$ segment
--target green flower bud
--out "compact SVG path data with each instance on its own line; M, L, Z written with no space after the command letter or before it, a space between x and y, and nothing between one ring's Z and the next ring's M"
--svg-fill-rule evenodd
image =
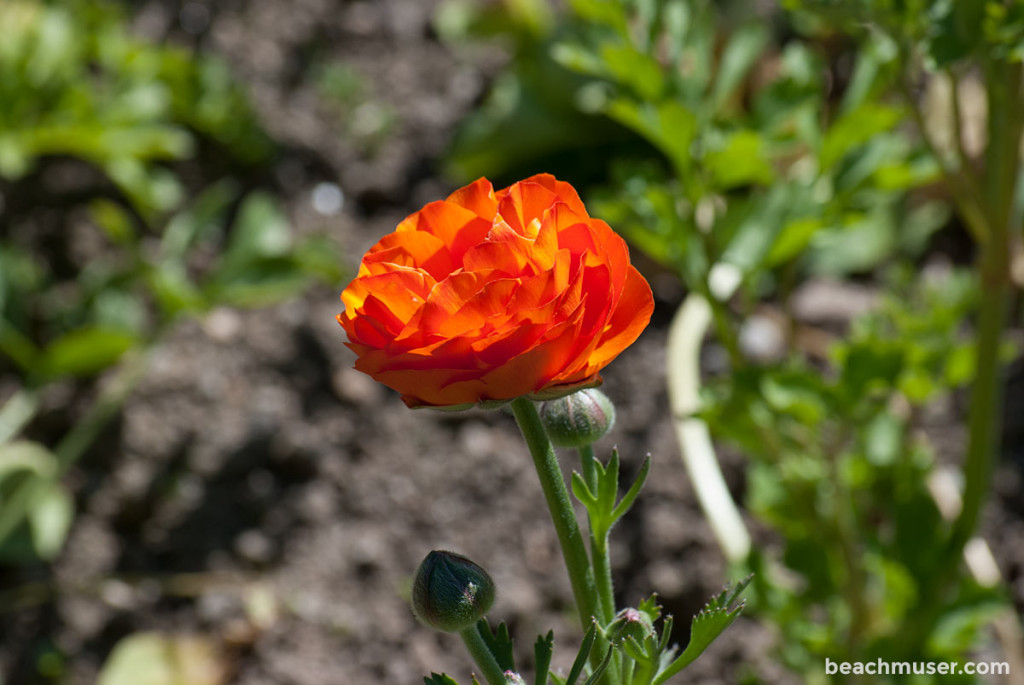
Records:
M618 613L611 623L609 623L604 632L606 638L615 645L630 636L641 643L647 638L655 636L654 628L650 617L634 608L625 608Z
M540 409L540 414L547 433L552 442L559 447L579 448L590 445L605 435L613 426L615 418L615 409L610 399L602 392L594 388L587 388L555 400L545 402Z
M493 581L484 569L461 555L444 551L431 551L420 565L413 584L412 603L413 612L420 621L428 626L444 632L458 632L476 623L492 606L495 596L495 587Z
M504 673L505 681L505 685L526 685L525 680L517 673L511 671L507 671Z

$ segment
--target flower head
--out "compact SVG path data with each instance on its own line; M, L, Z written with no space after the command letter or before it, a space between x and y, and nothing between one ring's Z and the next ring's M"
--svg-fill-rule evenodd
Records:
M358 356L356 368L399 392L408 406L450 407L509 400L525 395L543 400L600 383L600 370L633 342L648 324L654 305L649 285L629 261L627 245L605 222L590 217L572 186L543 173L497 191L483 178L412 214L364 255L357 277L341 294L345 309L337 318L349 337L348 345Z

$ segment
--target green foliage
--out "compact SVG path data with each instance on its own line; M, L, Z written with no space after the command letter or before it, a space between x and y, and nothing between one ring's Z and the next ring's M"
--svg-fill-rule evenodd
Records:
M836 344L830 355L841 372L829 378L811 365L792 358L772 366L748 366L709 387L705 417L715 434L739 446L750 457L747 504L759 518L771 524L783 542L782 561L800 593L789 592L772 569L755 560L755 611L771 617L786 632L785 660L796 670L814 670L824 657L867 661L910 653L936 660L961 654L978 640L978 629L999 601L998 592L979 590L946 616L961 615L973 629L958 633L958 639L927 640L906 628L929 601L949 534L926 484L934 466L928 445L914 435L914 418L923 406L971 379L970 339L961 323L978 297L974 281L965 273L954 273L936 282L911 282L907 276L876 312L857 321L846 340Z
M218 306L262 306L291 297L316 280L336 283L341 277L334 245L323 236L295 237L279 199L242 176L270 162L273 146L224 64L180 48L152 45L130 35L117 5L91 2L46 3L29 0L0 3L5 38L0 47L0 181L14 201L3 221L13 228L0 236L0 368L14 378L29 399L54 381L84 382L142 356L181 315L200 315ZM95 435L96 428L79 425L61 445L46 474L11 474L0 485L0 555L54 557L71 522L71 500L59 485L63 473ZM38 177L56 160L75 160L83 189L46 197L46 204L59 210L52 221L38 205L16 201L39 185ZM186 181L174 164L196 160L204 147L216 153L215 177ZM11 442L39 408L28 399L28 410L0 435L0 451L23 443ZM101 423L114 413L101 396L83 421ZM74 243L85 236L92 247L88 256L75 255Z
M717 439L737 445L749 458L746 504L782 541L779 556L752 553L754 611L779 628L784 662L798 672L819 674L822 658L868 661L877 658L960 659L975 646L995 607L1006 606L999 590L978 587L959 571L959 550L973 530L990 474L985 436L999 420L991 389L975 378L999 368L1002 305L992 289L1010 292L1004 256L1019 237L1019 212L1007 222L1019 183L1017 156L1024 120L1019 86L1024 49L1024 6L1021 2L930 0L787 0L785 10L753 22L708 1L569 0L564 13L531 32L512 22L513 62L490 97L510 106L485 108L471 119L464 132L482 152L473 173L505 173L509 159L557 171L544 151L501 145L523 137L517 123L546 117L546 126L564 128L562 154L589 141L604 157L572 180L589 183L588 206L710 304L715 331L729 356L729 373L711 383L702 414ZM803 278L814 276L874 278L884 293L876 312L858 320L825 358L810 355L791 337L785 358L767 365L745 359L739 344L739 325L762 301L773 298L785 313L790 295ZM964 514L954 523L943 519L927 485L935 469L930 447L918 434L921 415L972 381L972 404L988 408L971 421ZM951 204L980 247L985 275L958 271L936 281L921 279L919 269L936 229L954 223ZM982 77L990 105L984 165L964 143L966 123L955 97L924 113L920 90ZM584 476L573 475L573 489L601 537L615 501ZM601 123L635 141L609 150L586 127ZM638 665L650 651L639 636L626 649ZM739 288L716 283L716 272L738 273ZM601 484L615 475L614 463L600 473ZM948 141L928 129L945 125Z
M609 463L606 467L597 459L593 459L593 466L596 477L596 488L592 489L579 473L574 472L572 476L572 490L577 499L583 504L587 511L592 533L596 540L605 542L613 525L628 512L639 493L648 474L651 462L650 457L646 457L635 480L627 492L617 504L616 500L618 495L619 459L617 450L614 450Z

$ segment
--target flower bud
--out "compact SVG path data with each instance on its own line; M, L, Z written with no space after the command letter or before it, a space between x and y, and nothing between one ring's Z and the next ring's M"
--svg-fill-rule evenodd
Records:
M545 402L540 409L540 414L547 433L552 442L559 447L579 448L590 445L605 435L613 426L615 418L615 409L610 399L602 392L593 388L587 388L558 399Z
M526 685L526 683L522 676L517 673L511 671L507 671L504 673L505 681L505 685Z
M641 643L647 638L656 635L650 617L634 608L626 608L620 611L604 631L606 638L615 645L629 636Z
M413 612L420 621L430 627L446 632L457 632L475 624L492 606L495 596L495 587L493 581L484 569L463 556L445 551L431 551L420 565L413 584L412 603Z

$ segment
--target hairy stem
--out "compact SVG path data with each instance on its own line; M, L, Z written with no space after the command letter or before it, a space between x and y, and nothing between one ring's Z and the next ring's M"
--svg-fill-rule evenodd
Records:
M594 576L564 478L554 451L534 403L525 397L520 397L513 400L510 404L532 457L551 516L564 558L582 627L589 626L594 619L601 620L601 603ZM608 647L607 642L600 635L591 652L591 662L595 667ZM605 681L610 674L606 672Z
M494 656L486 644L475 623L459 632L474 661L480 669L488 685L505 685L504 673L498 664Z

